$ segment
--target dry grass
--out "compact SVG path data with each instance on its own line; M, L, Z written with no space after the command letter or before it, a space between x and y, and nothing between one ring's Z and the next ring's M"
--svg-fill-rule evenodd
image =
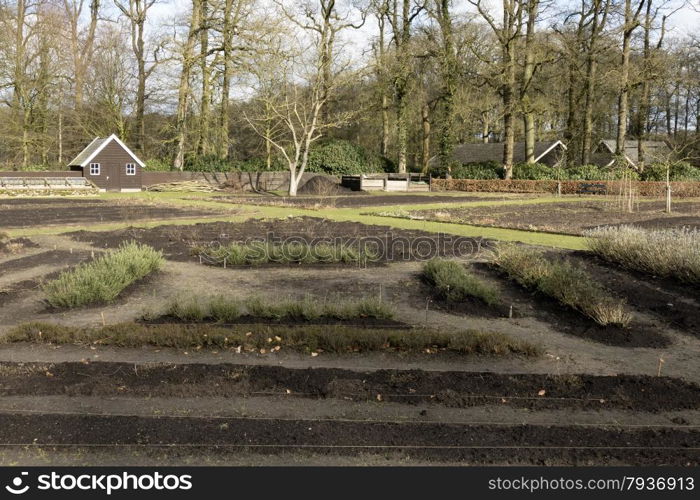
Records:
M624 301L613 297L583 269L566 261L550 261L539 251L515 245L502 245L496 250L493 263L521 285L527 288L536 290L555 299L561 303L581 312L603 326L608 325L628 326L632 319L631 315L626 309Z
M443 259L433 259L425 264L423 268L423 274L427 281L433 286L440 297L450 302L463 302L472 297L476 298L491 306L498 304L500 297L497 289L491 285L477 278L462 265L457 262Z
M136 281L160 269L164 262L162 253L148 246L131 242L122 244L119 248L89 262L81 265L70 271L63 272L58 278L45 284L42 289L46 294L47 300L52 306L64 308L78 307L83 305L113 301L124 289Z
M274 299L257 296L253 296L243 300L218 295L210 297L189 296L175 298L161 312L145 312L143 320L156 320L164 318L171 318L188 322L208 322L231 323L245 316L269 320L310 321L321 319L348 320L364 318L387 320L394 318L394 310L391 305L376 298L365 298L357 300L338 299L324 300L309 296L299 299L288 298L284 299Z
M378 256L372 250L345 245L337 245L322 243L313 245L297 242L276 244L264 242L253 242L249 243L232 243L228 245L216 247L194 247L191 254L203 257L209 262L225 266L258 265L273 263L280 264L331 264L336 263L365 265L369 262L377 260Z
M150 325L126 323L97 328L77 328L45 323L27 323L14 328L2 340L7 343L24 342L62 344L73 344L106 345L135 348L147 345L183 349L225 349L243 352L269 353L290 350L296 352L314 353L323 352L341 354L369 352L436 353L450 353L464 355L512 355L535 356L542 355L541 347L499 333L475 331L447 332L425 329L403 330L379 329L360 329L355 327L318 325L293 327L274 325L238 325L226 328L212 325L182 325L178 324Z
M585 233L587 245L590 251L604 259L630 269L658 276L674 278L686 283L700 284L700 231L688 229L647 230L628 226L596 228Z

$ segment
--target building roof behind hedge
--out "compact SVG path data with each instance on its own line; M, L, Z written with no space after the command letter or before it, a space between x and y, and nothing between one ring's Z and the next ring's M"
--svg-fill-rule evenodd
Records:
M488 162L493 161L502 165L503 159L504 143L469 143L456 146L453 152L453 156L454 160L463 164ZM552 141L536 142L535 147L535 156L537 162L543 158L550 155L560 155L566 148L562 141ZM516 142L514 145L514 152L513 159L514 163L526 163L525 142Z

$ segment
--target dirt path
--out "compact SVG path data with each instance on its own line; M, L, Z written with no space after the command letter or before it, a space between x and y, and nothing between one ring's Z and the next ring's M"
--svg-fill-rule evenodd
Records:
M417 325L426 325L424 289L417 279L421 263L399 263L380 268L339 268L322 270L323 279L319 279L319 270L304 268L226 269L190 263L167 263L163 272L135 287L128 296L111 305L86 308L58 314L48 311L41 302L41 292L29 293L10 308L0 308L0 333L22 321L47 321L76 326L99 326L102 322L111 323L134 320L147 310L159 310L173 297L180 295L207 295L222 294L241 298L252 295L284 297L308 294L329 299L335 296L382 296L397 307L396 318ZM610 346L562 333L553 325L533 317L522 317L513 319L453 314L444 311L428 310L428 326L450 329L475 329L500 332L544 346L546 353L541 359L483 358L475 357L447 363L422 360L389 359L385 356L362 356L339 359L324 355L316 358L270 355L258 358L256 362L290 364L294 366L360 366L364 367L417 366L425 362L428 369L446 369L441 367L458 365L457 369L531 373L657 374L659 358L663 358L663 374L700 382L700 340L668 328L665 332L672 344L662 348L634 348ZM99 347L86 352L80 348L68 358L99 355L101 360L124 356L125 360L156 361L171 361L183 357L181 352L147 348L133 352ZM1 359L48 360L72 351L66 345L57 351L41 346L29 349L18 346L3 346L0 350ZM241 360L241 354L197 352L186 355L187 359L200 361Z

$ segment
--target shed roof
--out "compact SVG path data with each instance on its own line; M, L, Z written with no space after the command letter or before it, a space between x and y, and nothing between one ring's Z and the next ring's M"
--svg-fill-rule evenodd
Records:
M458 145L454 148L453 155L454 159L462 163L474 163L492 161L502 163L503 157L504 143L470 143ZM538 161L547 155L554 152L560 148L566 151L566 147L560 140L554 141L536 142L535 147L535 161ZM517 142L514 144L513 163L524 163L526 159L525 146L524 142Z
M84 149L69 163L69 166L75 166L86 167L90 162L93 159L112 141L116 141L120 146L123 149L142 167L146 166L114 133L112 135L106 138L101 138L97 137Z
M642 146L645 152L645 159L653 161L665 161L671 156L672 152L667 143L663 141L642 141ZM625 145L624 154L627 160L632 166L636 166L639 158L638 156L639 140L626 140ZM600 140L599 146L596 150L596 153L605 153L614 154L616 147L616 141L613 139ZM612 160L609 160L607 164L610 164Z

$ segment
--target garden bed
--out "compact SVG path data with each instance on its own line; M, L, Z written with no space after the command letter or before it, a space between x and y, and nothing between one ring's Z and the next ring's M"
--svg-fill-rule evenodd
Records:
M367 225L355 222L337 221L312 217L290 217L285 219L253 219L238 223L223 222L200 223L192 225L168 225L149 228L129 228L113 231L97 232L81 231L68 234L75 240L89 243L97 247L114 248L126 241L134 240L163 251L166 258L177 261L199 261L195 249L208 247L216 248L233 243L246 243L262 241L282 243L304 243L312 246L324 243L354 246L365 243L377 251L378 257L374 262L408 261L439 256L453 255L457 252L477 250L484 241L480 238L451 237L422 231L397 229L387 226Z
M359 371L336 368L293 369L279 366L228 364L148 364L135 366L131 363L109 362L20 363L2 362L0 368L3 374L3 392L4 396L33 395L39 396L52 395L120 397L228 397L264 394L306 398L391 402L414 405L423 404L459 408L487 405L535 409L619 409L652 412L700 409L700 386L675 378L625 375L609 376L577 375L503 374L484 372L397 370Z
M221 212L196 208L183 208L152 205L126 200L75 199L71 198L60 199L40 198L0 199L0 228L28 228L89 223L125 222L135 220L162 219L170 219L214 215Z
M535 204L448 208L425 210L412 210L405 213L396 213L397 217L413 218L432 221L485 226L573 235L582 235L586 230L602 226L629 224L649 229L656 228L687 227L700 228L700 202L679 202L673 204L673 213L667 215L664 211L666 202L646 201L639 203L634 212L629 213L619 208L615 201L587 201Z

